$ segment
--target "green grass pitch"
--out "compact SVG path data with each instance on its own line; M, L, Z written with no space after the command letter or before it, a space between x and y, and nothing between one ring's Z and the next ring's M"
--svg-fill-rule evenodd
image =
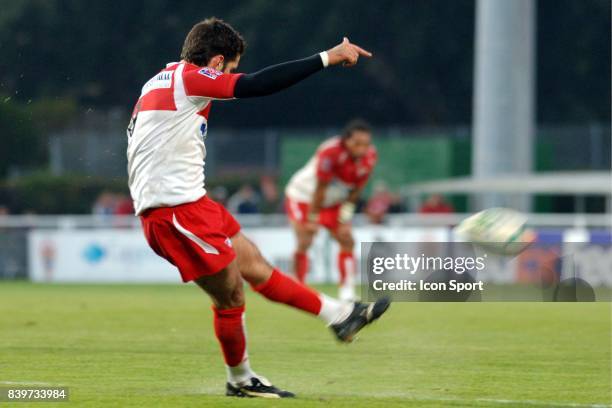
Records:
M208 300L194 285L47 285L18 282L0 283L0 386L43 383L70 387L70 402L50 406L180 407L184 406L221 407L397 407L565 407L608 406L611 402L611 303L463 303L395 303L381 321L364 331L353 345L338 344L319 321L303 313L270 302L249 291L247 298L247 325L251 363L255 369L281 387L297 392L297 400L242 400L223 397L225 371L211 324L212 316Z

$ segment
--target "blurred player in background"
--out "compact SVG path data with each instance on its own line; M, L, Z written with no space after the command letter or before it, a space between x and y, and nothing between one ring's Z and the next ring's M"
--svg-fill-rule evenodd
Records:
M351 221L358 201L377 160L377 153L371 142L371 127L362 119L355 119L347 124L341 135L329 139L321 144L312 158L292 176L286 188L286 210L297 239L297 247L294 256L294 274L303 283L310 267L307 252L320 226L325 227L340 246L337 262L340 276L339 298L343 300L352 300L356 298L354 283L356 268L354 256L354 240L351 228Z
M328 66L356 64L359 57L372 55L345 39L336 47L307 58L268 67L254 74L234 74L245 48L245 41L231 26L219 19L211 18L196 24L185 39L180 62L170 63L144 85L128 126L128 169L130 190L148 242L153 250L178 268L184 282L193 281L209 295L213 302L215 333L220 343L227 369L226 395L241 397L291 398L292 393L275 388L268 380L252 371L247 354L244 309L243 278L257 292L271 300L289 305L317 316L327 324L341 341L350 341L359 330L380 316L388 308L388 300L381 300L373 304L342 302L318 293L269 265L256 247L240 231L240 225L224 207L208 197L204 185L205 140L212 100L263 96L274 93L293 85Z

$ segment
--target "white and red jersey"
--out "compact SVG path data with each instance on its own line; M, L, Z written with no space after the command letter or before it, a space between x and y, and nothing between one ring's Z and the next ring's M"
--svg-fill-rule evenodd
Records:
M149 208L173 206L198 200L206 194L204 186L204 162L206 155L205 140L211 103L213 99L230 99L234 97L234 86L241 74L225 74L208 67L200 67L183 61L169 64L144 85L134 110L128 130L128 147L127 151L128 163L129 185L137 215Z
M329 207L336 205L346 200L351 190L365 185L377 161L377 154L374 146L370 146L365 155L359 158L353 158L343 144L340 137L334 137L322 143L318 148L314 156L299 170L292 176L285 190L286 196L293 201L303 203L308 203L312 202L318 179L329 183L322 206Z

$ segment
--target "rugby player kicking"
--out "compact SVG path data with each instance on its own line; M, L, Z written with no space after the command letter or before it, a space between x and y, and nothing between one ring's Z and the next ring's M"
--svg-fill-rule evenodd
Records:
M211 297L213 304L215 333L220 343L227 369L226 395L241 397L293 397L292 393L278 389L251 369L247 353L244 316L243 278L258 293L273 301L286 304L319 317L341 341L350 342L359 330L379 317L389 307L389 300L383 299L371 304L343 302L320 294L269 265L255 246L240 231L240 225L224 207L206 196L203 167L206 152L204 143L212 101L262 96L274 93L293 85L328 66L356 64L360 56L372 56L368 52L344 39L342 43L328 50L307 58L268 67L253 74L233 74L245 49L244 39L230 25L218 19L210 18L195 25L185 39L180 62L171 63L145 83L134 109L128 129L128 169L130 190L148 242L153 250L178 268L184 282L193 281Z
M331 235L338 243L340 247L337 259L339 274L339 299L344 300L356 300L354 281L356 270L353 252L354 242L350 223L358 200L376 163L377 157L376 151L371 142L371 128L365 121L357 119L348 123L340 135L327 140L319 146L314 156L299 170L292 176L285 190L286 198L285 204L288 217L295 231L297 246L294 256L294 273L300 282L304 282L309 268L308 251L320 225L328 229Z

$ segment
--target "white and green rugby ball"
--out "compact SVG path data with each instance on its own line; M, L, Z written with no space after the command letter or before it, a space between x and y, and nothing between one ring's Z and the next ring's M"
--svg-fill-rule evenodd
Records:
M504 255L517 255L530 245L534 241L535 235L531 230L527 228L527 215L514 210L506 208L490 208L477 213L462 221L455 229L456 236L461 240L466 240L494 253Z

